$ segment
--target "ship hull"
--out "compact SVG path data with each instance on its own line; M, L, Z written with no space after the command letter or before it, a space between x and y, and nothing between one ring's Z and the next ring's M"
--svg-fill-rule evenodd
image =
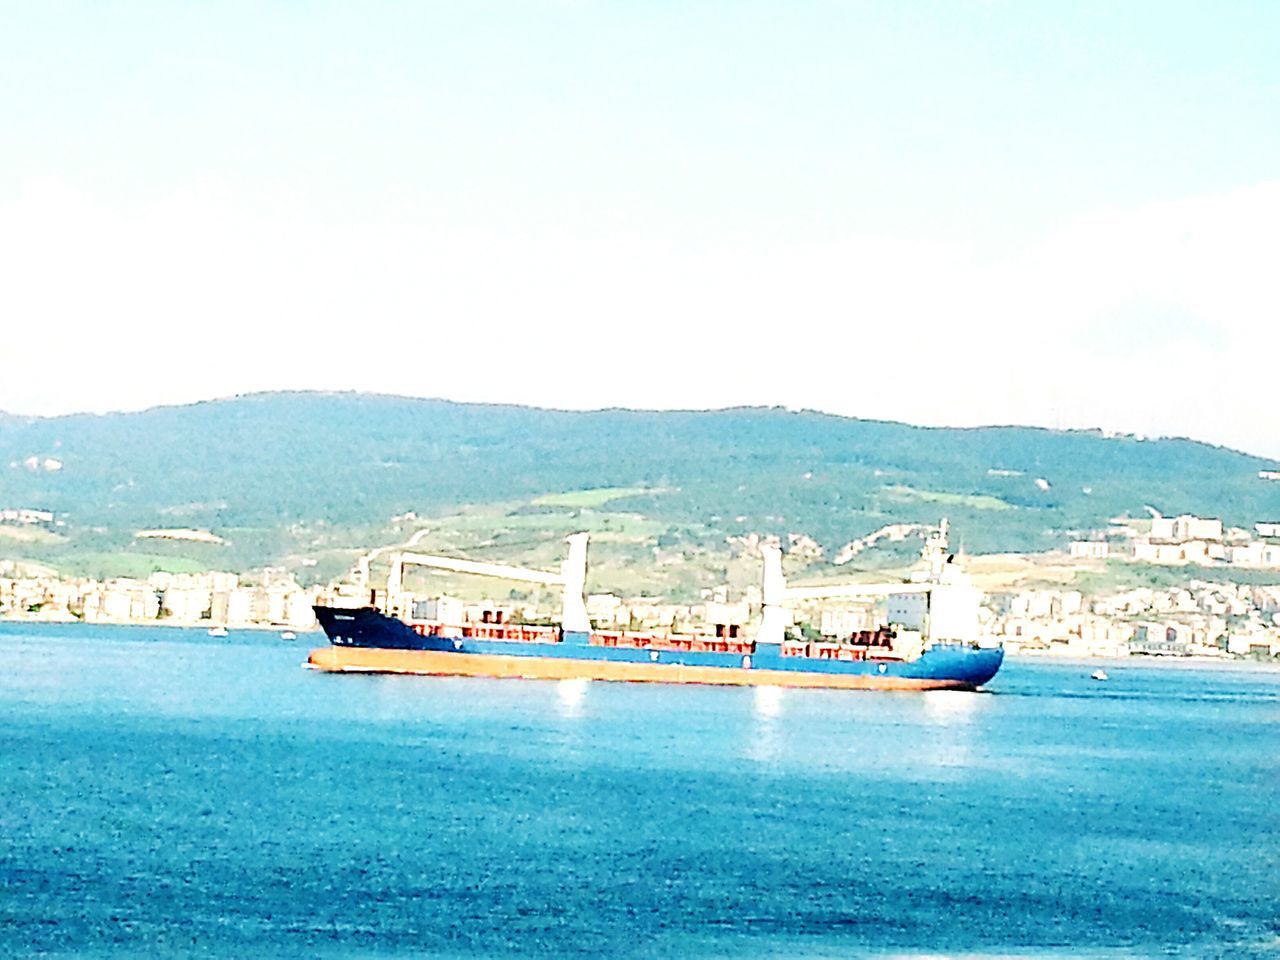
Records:
M429 651L397 650L330 646L312 651L308 665L327 672L404 674L547 680L584 679L610 681L714 685L893 690L974 689L977 685L967 681L938 678L913 678L874 673L814 673L801 671L616 661Z
M568 634L559 642L533 643L455 638L419 632L407 624L370 608L342 611L317 606L315 613L333 645L312 651L307 666L333 673L373 673L559 680L567 679L745 686L766 686L877 690L976 689L994 676L1002 663L1003 651L959 644L935 645L914 661L871 659L856 661L826 660L784 656L775 645L759 645L748 654L606 647L592 643L590 636Z

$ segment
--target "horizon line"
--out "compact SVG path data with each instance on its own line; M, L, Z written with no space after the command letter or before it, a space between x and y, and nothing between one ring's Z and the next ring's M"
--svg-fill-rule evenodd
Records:
M797 415L813 415L862 423L896 425L922 430L970 431L1025 429L1057 434L1096 434L1105 439L1131 440L1144 443L1161 442L1186 442L1228 451L1260 461L1280 464L1280 459L1254 453L1224 444L1184 435L1148 434L1130 431L1110 430L1097 426L1058 427L1032 423L924 424L901 420L862 417L809 407L800 407L784 404L739 404L720 407L690 407L668 408L613 406L589 407L570 407L503 401L461 400L438 396L425 396L353 389L281 388L254 390L193 400L155 403L144 407L100 410L77 410L53 414L28 413L0 410L0 420L50 421L84 417L134 416L161 410L173 410L266 397L297 396L333 397L366 397L461 406L518 409L570 414L589 414L615 412L643 414L713 414L740 411L780 411Z

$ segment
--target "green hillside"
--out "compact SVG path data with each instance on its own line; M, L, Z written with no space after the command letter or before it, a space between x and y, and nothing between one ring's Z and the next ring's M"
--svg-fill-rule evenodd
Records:
M657 550L724 552L726 535L805 532L830 549L892 522L931 522L946 513L969 552L1049 549L1120 514L1196 512L1242 526L1280 517L1280 485L1256 478L1270 461L1193 441L1106 438L1098 432L1005 427L938 429L765 408L696 412L605 411L571 412L354 394L273 393L123 414L30 418L0 416L0 506L44 508L62 515L61 538L0 540L0 557L38 560L87 572L109 568L113 551L184 569L194 563L237 569L278 561L306 564L316 574L339 571L356 548L392 540L415 522L390 520L411 511L423 518L453 515L452 525L422 523L471 537L473 546L500 534L512 553L538 549L562 528L594 524L637 557ZM208 528L227 540L225 545L132 540L134 530L162 526ZM45 458L56 458L62 468L45 470Z

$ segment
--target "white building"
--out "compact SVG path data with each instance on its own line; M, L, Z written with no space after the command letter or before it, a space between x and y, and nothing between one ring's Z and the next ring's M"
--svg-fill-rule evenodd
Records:
M1272 544L1262 541L1254 541L1247 544L1231 547L1229 555L1230 561L1233 565L1258 569L1280 569L1280 544Z
M1274 657L1280 654L1280 630L1271 629L1229 634L1227 648L1229 653L1239 656L1245 656L1249 655Z
M622 605L622 600L617 595L610 593L604 594L590 594L586 600L586 606L589 618L595 622L608 624L617 623L618 612Z
M1158 517L1152 519L1151 540L1178 543L1196 540L1205 541L1220 541L1224 538L1222 521L1218 519L1202 518L1191 515L1182 515L1174 518Z
M1110 553L1110 544L1105 541L1073 541L1069 546L1070 557L1080 559L1106 559Z
M309 593L301 590L296 590L286 595L285 617L283 622L288 625L306 630L314 627L316 622L313 607L316 599L313 593Z
M253 617L254 590L246 588L238 587L228 591L218 591L212 595L210 619L215 623L231 625L252 623Z
M744 602L733 603L712 601L705 604L704 609L704 619L709 626L726 625L741 626L746 623L749 615L748 605Z
M1190 563L1203 564L1215 559L1229 559L1230 549L1219 543L1213 543L1200 540L1189 541L1173 542L1139 541L1134 544L1134 560L1142 562L1163 565L1180 565Z
M206 616L211 606L211 591L198 588L171 586L163 591L161 605L162 610L172 619L184 622L195 622Z

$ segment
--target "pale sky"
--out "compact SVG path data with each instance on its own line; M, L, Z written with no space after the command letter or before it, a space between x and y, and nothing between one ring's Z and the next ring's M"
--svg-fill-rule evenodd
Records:
M0 2L0 411L43 414L130 409L270 389L361 390L578 408L781 405L928 424L1024 423L1194 437L1280 458L1280 3L1071 2L827 3L678 2L252 3Z

